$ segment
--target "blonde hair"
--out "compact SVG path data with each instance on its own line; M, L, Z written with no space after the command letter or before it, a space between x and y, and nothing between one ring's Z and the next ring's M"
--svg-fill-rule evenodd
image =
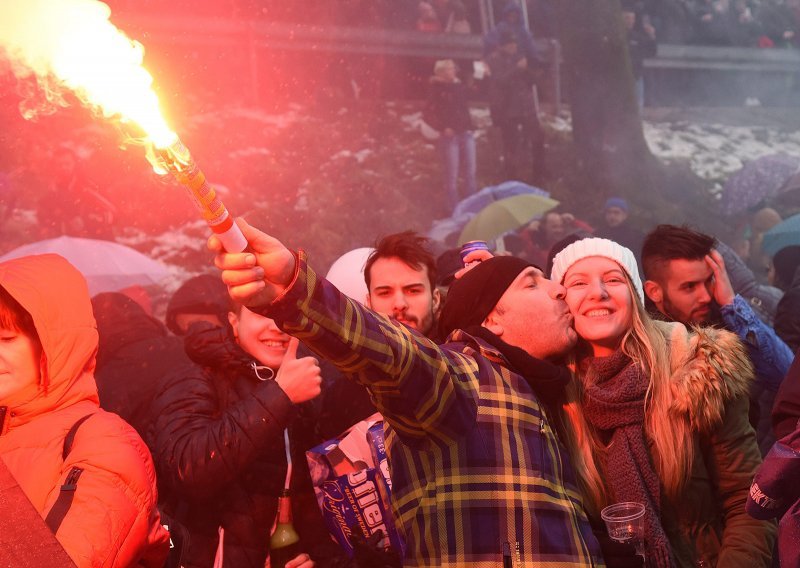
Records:
M669 410L673 399L670 383L672 371L670 361L670 348L668 340L645 310L626 274L626 281L633 301L632 324L622 340L620 349L634 361L650 379L645 397L645 437L652 442L654 467L669 498L677 498L688 479L692 468L693 451L691 451L693 434L687 420L670 420ZM574 377L567 390L567 401L563 407L565 422L562 426L566 436L580 486L584 495L586 504L596 515L610 500L600 459L606 450L587 421L582 410L584 388L587 377L581 372L577 360L577 355L573 354L570 363ZM584 350L588 347L581 341Z
M447 71L445 70L451 67L455 69L456 65L453 59L445 59L443 60L437 60L434 65L434 76L441 77Z

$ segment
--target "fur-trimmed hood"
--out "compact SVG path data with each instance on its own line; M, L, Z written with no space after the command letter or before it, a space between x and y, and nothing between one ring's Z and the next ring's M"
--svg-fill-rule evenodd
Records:
M736 335L728 331L711 327L696 327L688 329L682 324L675 322L656 322L657 327L667 340L670 351L672 403L669 409L670 419L687 419L693 431L708 432L722 421L726 404L731 400L740 396L747 396L754 377L753 367L746 350Z

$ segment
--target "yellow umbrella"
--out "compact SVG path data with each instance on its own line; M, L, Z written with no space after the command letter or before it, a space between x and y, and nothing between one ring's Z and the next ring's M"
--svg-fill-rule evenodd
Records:
M522 194L497 201L488 205L469 221L460 234L459 242L463 243L474 240L493 241L505 233L519 228L557 206L559 202L548 197L537 195Z

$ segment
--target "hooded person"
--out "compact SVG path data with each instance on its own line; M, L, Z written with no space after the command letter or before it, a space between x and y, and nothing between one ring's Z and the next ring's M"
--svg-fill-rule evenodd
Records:
M638 260L645 234L630 223L630 208L627 200L621 197L613 196L606 200L603 209L603 219L594 233L596 237L608 239L618 243L632 251Z
M168 329L178 336L185 336L191 324L200 321L207 322L217 326L223 326L226 321L229 303L226 287L217 276L209 274L202 274L191 278L184 282L173 295L167 306L165 321Z
M1 458L78 568L99 567L162 566L168 551L168 534L161 526L158 512L155 473L148 449L135 431L118 416L100 409L94 375L98 337L85 278L61 256L51 254L17 259L0 263L0 453Z
M142 437L146 438L148 428L155 418L152 413L152 405L160 380L169 374L188 370L193 364L186 355L182 338L172 336L160 321L148 315L138 303L124 294L116 292L104 292L92 297L92 306L97 323L99 338L95 375L101 407L120 416L135 428Z
M385 420L386 446L391 465L393 518L405 543L403 566L498 566L515 558L518 565L599 566L603 561L599 544L593 534L575 484L575 474L538 393L558 392L569 379L568 369L548 361L568 352L575 339L561 287L545 279L539 270L518 258L498 257L483 262L452 284L439 324L448 337L442 347L419 332L348 299L310 268L304 253L294 254L278 241L238 219L253 253L225 254L213 236L209 242L233 298L246 303L250 309L273 319L280 328L295 335L322 358L328 359L351 379L367 387Z
M513 1L506 4L501 13L501 21L483 37L483 54L485 59L501 46L504 39L510 36L518 45L523 56L527 58L530 65L544 62L544 55L537 47L533 36L526 26L524 20L524 14L520 5Z

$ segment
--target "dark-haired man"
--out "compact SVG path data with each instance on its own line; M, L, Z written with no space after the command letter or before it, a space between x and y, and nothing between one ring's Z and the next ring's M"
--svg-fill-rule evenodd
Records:
M389 426L386 437L393 484L393 513L407 546L403 565L443 567L498 566L507 561L520 566L596 566L602 564L599 545L590 528L566 451L558 441L543 401L557 399L570 379L567 369L547 361L564 355L577 341L561 285L548 281L538 269L514 257L498 257L482 262L452 284L439 324L450 342L441 347L429 339L348 299L310 269L303 254L296 255L280 242L237 219L252 252L226 254L215 236L208 240L232 297L265 315L369 389Z
M750 398L759 401L760 412L751 409L751 421L756 427L762 454L767 451L772 441L768 419L774 394L786 374L793 359L793 354L783 341L755 313L748 302L733 291L721 254L715 249L716 240L712 237L685 227L670 225L660 225L646 236L642 250L642 261L645 280L644 286L646 295L661 316L686 324L702 325L717 324L737 334L747 348L756 373L756 381ZM765 388L770 394L760 394Z
M410 230L386 236L378 241L365 266L364 276L368 290L366 305L378 313L391 317L429 337L435 328L436 318L440 302L440 294L436 287L436 261L429 249L427 239Z
M385 236L377 242L365 265L364 276L368 291L365 304L379 314L389 317L429 337L436 333L436 320L440 303L440 293L435 284L437 276L436 262L428 247L428 240L412 231L406 231ZM323 392L317 428L319 434L324 440L338 435L358 422L376 413L376 407L364 386L340 377L335 369L328 369L327 364L323 362L323 374L329 382Z

